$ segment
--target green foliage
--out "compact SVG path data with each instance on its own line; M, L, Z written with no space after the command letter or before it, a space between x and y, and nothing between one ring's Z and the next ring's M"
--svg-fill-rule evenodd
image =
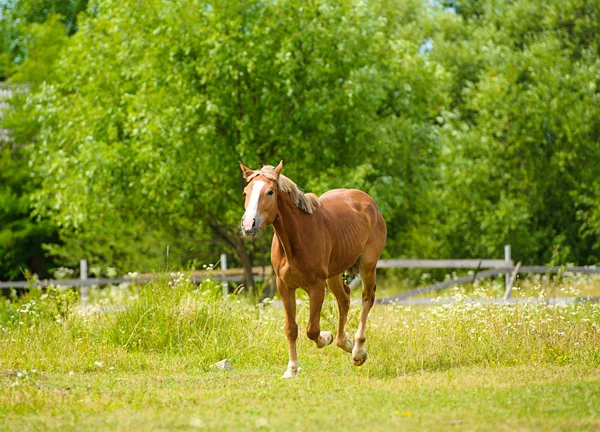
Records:
M73 288L65 288L50 286L43 291L38 288L33 288L28 291L26 295L19 297L13 292L8 299L3 299L6 304L0 315L0 320L15 326L34 326L49 322L60 323L70 319L79 301L79 296Z
M129 303L126 310L116 315L110 327L108 337L111 342L129 351L160 352L170 351L175 352L187 351L199 353L206 358L205 363L215 362L224 357L230 356L235 349L234 342L237 333L241 328L253 326L256 322L257 308L235 298L224 299L220 298L221 284L210 281L203 282L200 287L181 279L176 279L167 284L162 283L145 287L134 302ZM261 344L259 339L255 344Z
M8 0L0 4L0 78L4 80L18 72L40 72L39 69L27 70L30 68L23 63L32 57L49 56L61 45L61 40L67 35L71 35L77 31L77 15L86 9L89 0ZM55 39L49 40L44 45L36 44L36 33L45 27L41 24L51 23L48 28L51 32L55 27L54 23L60 19L60 30Z
M503 244L512 244L516 258L532 262L548 262L554 245L560 245L565 259L584 264L598 262L599 256L591 251L599 245L592 233L598 232L594 214L599 197L594 188L600 156L597 150L600 143L600 25L598 3L585 1L547 2L520 1L516 2L496 2L482 14L460 24L472 31L472 35L457 31L453 22L446 28L451 41L437 40L432 56L454 72L457 90L452 108L444 116L443 136L445 157L441 165L441 193L444 201L453 205L442 208L440 230L448 256L466 257L499 255Z
M75 12L86 2L15 1L3 3L0 7L0 74L10 78L10 84L7 88L13 95L2 100L3 107L0 113L0 126L10 132L8 138L3 136L0 145L0 280L11 279L23 279L23 272L34 272L45 278L53 264L53 259L48 258L43 245L47 243L56 245L58 234L55 224L48 219L31 217L31 204L30 195L39 185L39 181L31 175L32 168L29 158L29 146L36 138L39 128L32 106L26 105L27 91L36 91L39 85L52 76L54 63L67 39L65 28L66 23L68 32L72 32L75 21Z
M44 24L37 23L33 23L28 26L28 54L22 62L22 66L10 77L10 81L14 83L25 83L36 86L52 77L52 67L63 46L67 41L67 36L64 31L64 27L60 20L60 16L56 15L49 15L47 20Z
M415 227L420 214L426 211L427 183L433 176L438 139L431 121L444 103L444 70L417 54L419 43L399 35L396 16L382 9L350 1L339 4L294 2L207 5L202 2L122 2L101 1L95 6L99 12L82 23L57 64L56 77L45 85L33 100L42 129L32 160L43 183L36 202L40 214L50 214L65 228L93 227L116 215L129 215L152 227L161 226L170 232L186 227L195 239L207 236L218 239L243 262L247 249L237 234L243 184L236 161L243 159L250 167L285 159L289 176L319 193L332 187L352 185L366 189L378 199L392 226Z
M23 272L27 270L46 277L48 268L53 266L53 261L47 258L43 248L44 244L59 241L56 226L47 218L36 218L31 216L32 208L30 194L39 187L39 181L32 174L28 145L34 140L38 132L38 124L34 117L32 107L26 105L26 100L29 89L34 91L46 78L51 76L52 66L62 46L66 41L64 29L57 16L51 16L45 24L34 23L29 26L29 45L32 54L24 60L21 68L13 74L10 88L12 96L4 101L8 106L0 117L0 126L10 131L10 137L3 138L0 144L0 280L23 278Z
M56 311L56 315L57 319L66 319L73 310L76 303L79 299L79 297L76 292L72 289L61 290L60 288L52 287L47 288L46 293L48 297L48 301Z
M177 251L176 266L197 260L205 262L224 251L236 256L231 265L266 264L270 234L246 244L237 235L243 183L236 162L241 159L251 168L284 160L286 173L306 190L320 193L335 187L357 187L375 197L389 225L388 257L499 257L506 242L512 244L515 259L537 264L550 261L555 246L559 246L561 262L596 263L600 257L600 184L596 177L600 131L600 8L595 0L541 1L533 0L402 2L319 1L243 2L97 0L88 5L85 1L11 3L0 22L7 49L3 50L13 81L32 83L32 94L26 103L20 95L5 123L21 148L32 142L31 153L19 155L35 167L35 214L60 226L62 244L48 247L52 254L71 264L85 254L101 265L114 265L123 270L160 268L167 245Z
M48 263L45 258L42 244L57 237L54 225L47 220L36 221L30 215L31 208L28 194L32 191L35 186L29 174L28 161L19 150L3 144L0 148L0 280L15 279L23 279L23 272L28 269L40 274L45 274Z

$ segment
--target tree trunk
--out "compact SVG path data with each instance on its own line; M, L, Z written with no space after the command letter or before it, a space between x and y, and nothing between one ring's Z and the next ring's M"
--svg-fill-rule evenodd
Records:
M244 271L244 285L251 291L253 291L255 286L254 279L252 272L252 260L246 250L244 243L240 237L234 234L233 235L224 227L220 225L216 218L211 218L213 219L209 224L215 234L223 240L227 244L233 248L243 267Z
M242 240L236 237L236 253L244 269L244 278L246 287L253 292L255 287L253 272L252 271L252 261L246 249Z

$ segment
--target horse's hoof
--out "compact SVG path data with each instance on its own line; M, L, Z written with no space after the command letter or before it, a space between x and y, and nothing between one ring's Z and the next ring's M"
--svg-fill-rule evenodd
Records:
M321 337L325 340L325 346L330 345L333 341L333 336L331 332L329 331L325 331L320 333Z
M333 341L333 336L331 332L329 331L322 331L316 341L316 344L318 348L322 348L332 343Z
M284 374L283 374L282 378L285 379L293 378L293 377L297 376L299 368L294 368L288 367L288 368Z
M346 334L346 339L344 340L339 340L341 339L336 340L336 345L345 351L349 353L351 353L352 352L355 345L355 342L349 337L347 333Z
M352 361L355 366L360 366L364 364L367 359L367 353L365 349L363 356L358 357L358 355L353 354L352 357Z

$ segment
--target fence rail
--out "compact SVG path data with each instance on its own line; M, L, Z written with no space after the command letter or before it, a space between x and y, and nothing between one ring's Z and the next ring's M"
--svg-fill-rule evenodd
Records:
M421 260L403 259L386 259L378 261L377 268L461 268L499 268L512 267L513 262L499 259L465 259L443 260L433 260L425 259Z
M108 285L117 285L123 283L145 283L155 281L160 277L122 277L120 278L98 278L76 279L50 280L22 281L16 281L0 282L0 289L21 288L37 287L42 288L50 286L81 287ZM218 274L209 276L213 280L221 282L239 282L243 281L243 276L239 275L222 275ZM197 283L205 280L207 276L191 276L189 279ZM255 273L254 278L260 280L267 278L271 275L269 274L264 275Z
M376 303L381 304L387 304L417 296L427 293L440 290L448 287L471 282L480 279L505 273L505 269L493 269L475 273L477 274L437 283L421 288L417 288L410 291L386 298L376 299Z
M386 269L407 268L428 268L435 269L445 268L476 269L474 274L440 282L389 297L375 300L379 304L385 304L408 301L423 294L438 291L449 287L503 274L505 275L505 290L504 301L510 301L512 287L518 274L544 274L567 273L600 274L600 268L576 266L575 267L521 266L520 261L516 266L510 258L510 246L506 245L504 259L459 259L439 260L383 259L378 261L377 268ZM59 286L76 287L82 287L82 300L84 297L85 287L126 283L145 283L168 277L168 275L152 273L116 278L87 278L87 263L82 259L81 264L81 279L24 281L16 281L0 282L0 289ZM244 278L244 269L236 268L226 269L226 259L221 256L222 268L204 271L194 271L189 274L189 279L197 283L209 277L214 280L225 283L230 282L240 283ZM256 280L269 280L272 276L274 270L270 267L254 267L252 271ZM360 277L356 277L349 285L353 288L360 284Z

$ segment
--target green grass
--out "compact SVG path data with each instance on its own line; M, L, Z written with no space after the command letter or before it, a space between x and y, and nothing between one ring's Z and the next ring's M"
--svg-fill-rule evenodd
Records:
M561 297L600 297L600 274L594 274L590 275L569 273L566 266L564 271L557 274L542 274L520 275L516 279L512 292L512 297L516 298L523 297L542 297L546 298ZM432 280L430 273L420 273L420 277L412 271L380 270L378 284L378 297L386 297L417 288L423 288L436 282L439 280ZM444 297L452 296L458 293L470 296L503 298L505 291L505 275L501 274L491 278L481 279L468 284L426 294L423 297L435 298L439 296ZM446 279L454 279L468 275L474 275L474 270L448 273ZM406 273L412 274L413 279L408 279Z
M133 373L120 371L84 373L71 376L58 373L41 373L27 383L3 392L0 426L5 430L75 429L82 430L115 429L143 430L205 428L211 430L349 430L447 430L454 427L459 430L502 430L531 429L552 430L597 429L600 425L600 373L598 369L554 365L542 368L524 366L488 368L479 367L457 368L446 371L420 371L392 378L372 378L367 371L342 372L314 363L304 368L297 380L283 380L279 378L281 371L272 367L234 372L174 372L169 369ZM13 378L5 376L0 382L5 386Z
M267 305L256 306L239 297L220 298L218 285L206 282L200 289L181 281L174 288L162 283L127 290L98 301L126 307L116 312L81 315L73 306L77 299L62 291L34 292L24 299L12 299L0 312L0 430L146 430L203 428L209 430L493 430L591 430L600 428L600 305L589 304L560 307L532 306L477 306L466 304L420 308L396 306L374 308L369 322L367 347L370 359L360 369L352 366L349 355L333 345L318 351L302 332L299 341L300 373L296 379L281 380L287 361L287 345L283 333L283 311ZM336 329L337 309L329 296L322 312L322 329ZM209 366L226 357L235 366L232 372L214 370ZM360 308L352 307L348 330L355 331ZM305 303L299 306L299 324L305 327L309 309Z

